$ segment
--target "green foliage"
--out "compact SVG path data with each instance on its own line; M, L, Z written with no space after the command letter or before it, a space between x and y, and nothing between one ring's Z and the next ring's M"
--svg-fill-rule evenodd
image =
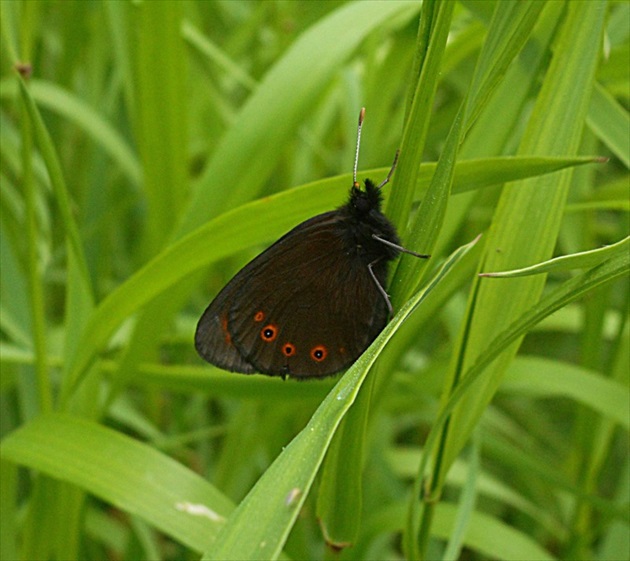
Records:
M630 549L630 346L629 305L630 9L626 2L463 1L267 2L22 2L2 1L0 64L1 213L0 559L500 559L623 559ZM384 178L397 148L402 148L398 170L386 190L386 207L407 248L433 255L427 262L404 256L395 267L390 287L396 315L366 353L341 377L305 383L222 372L197 358L192 342L195 322L208 302L241 265L298 222L343 203L350 185L356 120L361 105L367 108L360 162L360 177Z

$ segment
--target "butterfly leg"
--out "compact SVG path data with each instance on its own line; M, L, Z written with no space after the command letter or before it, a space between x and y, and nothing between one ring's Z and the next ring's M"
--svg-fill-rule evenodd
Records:
M390 301L389 297L387 293L377 278L373 270L372 266L380 260L376 260L368 264L368 269L371 276L378 290L383 297L387 305L390 315L393 315L393 308Z
M422 254L407 249L386 239L381 237L376 234L372 234L372 238L380 242L401 252L409 254L419 258L430 258L430 255Z

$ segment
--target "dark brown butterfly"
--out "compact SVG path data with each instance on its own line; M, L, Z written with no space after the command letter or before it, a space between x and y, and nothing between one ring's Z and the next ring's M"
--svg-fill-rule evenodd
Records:
M348 202L336 210L316 216L298 225L240 270L208 306L198 323L195 336L195 346L201 357L220 368L243 373L261 373L280 377L315 378L335 374L353 363L384 328L393 309L385 290L389 264L401 251L428 258L402 248L394 226L382 212L380 190L390 179L396 167L398 152L387 177L378 186L366 178L363 191L356 179L361 130L365 108L360 111L353 181Z

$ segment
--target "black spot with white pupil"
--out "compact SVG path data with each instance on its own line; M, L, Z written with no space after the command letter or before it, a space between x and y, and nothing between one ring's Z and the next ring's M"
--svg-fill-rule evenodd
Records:
M261 338L265 341L270 342L276 339L277 332L277 328L274 326L270 325L263 328L260 333L261 333Z
M323 351L320 349L318 349L313 352L313 354L314 358L318 359L322 359L324 355Z

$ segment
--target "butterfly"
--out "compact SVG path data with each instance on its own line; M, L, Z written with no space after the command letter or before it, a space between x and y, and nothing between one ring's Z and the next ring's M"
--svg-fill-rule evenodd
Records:
M425 259L429 256L403 249L394 226L381 210L382 202L381 188L390 181L398 160L398 151L386 178L378 185L366 178L362 189L356 178L361 134L365 111L362 107L359 117L352 185L347 203L335 210L318 215L299 224L242 268L219 293L203 313L196 328L195 347L200 356L210 363L223 369L247 374L256 373L301 379L325 377L346 369L361 355L387 324L392 308L386 289L389 264L403 251Z

